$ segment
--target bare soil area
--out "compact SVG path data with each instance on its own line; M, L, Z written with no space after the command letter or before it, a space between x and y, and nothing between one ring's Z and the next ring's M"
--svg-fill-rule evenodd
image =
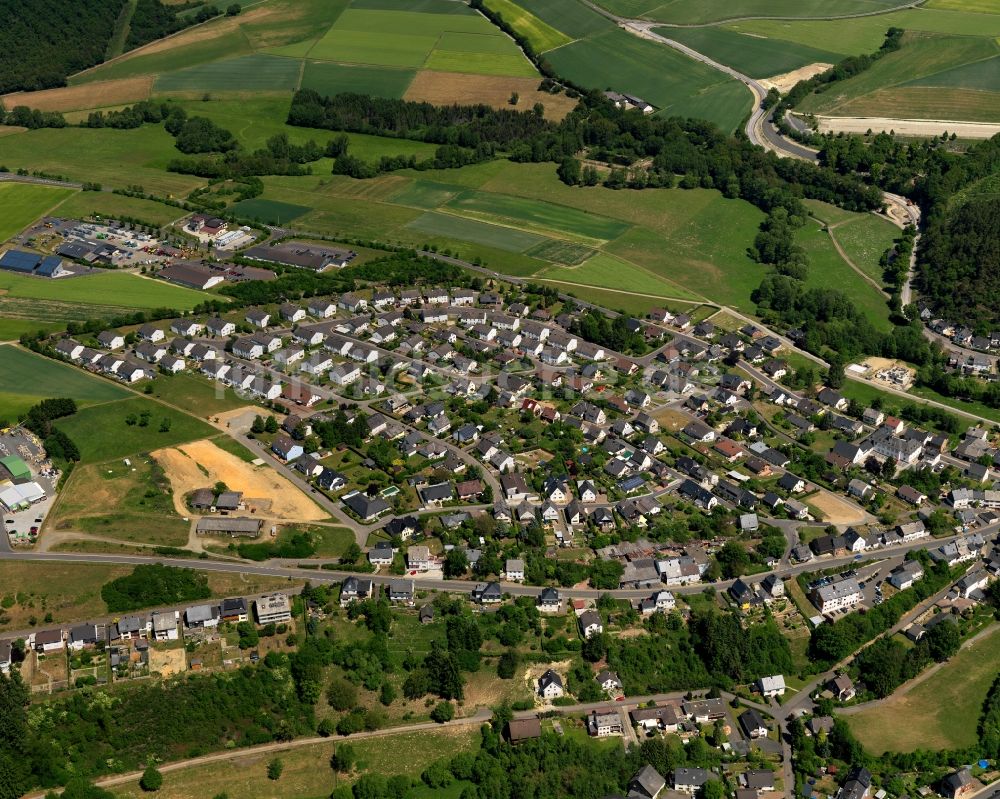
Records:
M758 81L766 88L777 88L782 94L786 93L800 81L809 79L827 70L833 65L827 63L817 62L792 71Z
M185 672L187 668L185 652L184 648L159 649L154 646L149 649L149 664L150 672L158 672L164 678Z
M817 120L820 133L830 132L865 133L869 130L876 133L894 131L897 135L910 136L938 136L945 132L956 134L959 138L972 139L989 139L1000 131L1000 124L941 120L899 119L876 117L840 117L818 116Z
M836 525L856 524L864 521L866 517L865 512L848 502L824 490L820 490L819 492L807 498L807 502L822 512L824 516L823 521Z
M269 518L293 521L317 521L327 518L327 514L291 482L268 467L256 467L223 450L207 439L172 448L162 449L151 454L163 468L173 487L175 506L179 514L185 516L190 514L184 506L185 495L199 488L211 487L217 482L222 481L232 490L241 491L249 508L256 508Z
M405 100L429 102L438 105L482 103L498 108L516 108L520 110L529 110L538 102L545 107L545 118L560 120L578 103L564 94L555 95L538 91L539 79L479 75L422 70L418 72L404 96ZM517 106L509 106L510 95L515 91L520 95Z

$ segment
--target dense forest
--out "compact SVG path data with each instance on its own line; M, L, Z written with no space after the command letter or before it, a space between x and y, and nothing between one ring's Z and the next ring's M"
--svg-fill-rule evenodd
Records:
M36 90L65 85L67 76L101 62L125 0L4 0L0 0L0 83L0 94L22 90Z
M167 36L192 25L201 23L220 15L220 10L215 6L210 4L202 5L201 1L178 3L166 5L160 0L138 0L136 7L130 22L128 36L125 43L125 51L134 49L157 39ZM191 15L183 15L184 12L193 8L199 9Z

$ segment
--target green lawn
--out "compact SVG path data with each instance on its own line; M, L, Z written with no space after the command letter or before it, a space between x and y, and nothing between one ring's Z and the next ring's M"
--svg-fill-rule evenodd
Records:
M95 214L108 218L119 218L123 216L129 216L147 223L160 226L167 225L180 218L186 213L181 209L155 201L105 192L79 192L72 195L53 210L53 214L66 218L87 217Z
M152 396L179 407L189 409L202 418L251 404L245 399L238 397L231 388L226 387L219 383L213 383L203 376L186 372L181 372L174 375L158 375L152 383L153 392Z
M125 390L111 382L94 376L68 365L10 345L0 346L0 373L3 387L0 391L0 419L12 420L42 399L54 397L71 397L81 406L121 399L128 395Z
M132 455L207 437L216 433L215 429L193 417L144 397L133 398L86 408L56 424L79 446L82 462L100 462ZM128 425L125 419L132 415L138 416L149 411L149 423L144 428L138 424ZM161 431L161 423L165 420L169 423L169 430Z
M60 202L74 193L73 189L12 182L0 183L0 242L6 241L45 214ZM3 137L0 142L6 141L8 137Z
M993 632L984 639L964 648L945 665L906 693L893 695L876 707L845 717L855 735L874 755L889 751L960 749L973 746L977 740L977 722L987 693L997 674L997 662L1000 657L1000 628L994 625Z
M497 248L511 252L519 253L545 241L543 237L523 230L461 217L454 214L432 211L423 214L408 224L408 228L423 234L446 237Z

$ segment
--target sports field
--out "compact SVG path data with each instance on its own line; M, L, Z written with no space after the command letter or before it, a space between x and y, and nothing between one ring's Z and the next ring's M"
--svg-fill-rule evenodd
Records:
M125 390L111 382L88 374L68 365L11 345L1 345L0 350L0 374L4 375L0 393L0 420L12 421L42 399L56 397L72 397L81 406L120 399L128 395Z
M25 183L5 182L0 184L0 242L6 241L42 216L61 201L70 196L75 190Z
M989 688L997 676L997 662L1000 657L1000 627L993 625L992 630L986 637L965 647L949 661L907 691L907 686L874 707L845 717L856 737L874 754L890 751L910 752L915 750L960 749L973 746L977 740L976 726Z

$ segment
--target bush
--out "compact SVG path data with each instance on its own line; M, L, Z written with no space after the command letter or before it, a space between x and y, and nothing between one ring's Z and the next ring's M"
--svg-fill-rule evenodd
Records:
M434 709L431 713L431 719L436 722L442 723L453 720L455 711L454 706L451 702L443 701L436 705Z
M142 790L148 792L153 792L157 791L162 787L163 781L162 774L153 765L149 765L145 770L142 775L139 783Z
M279 779L283 771L283 762L278 758L274 758L269 763L267 769L267 775L270 780L275 781Z

